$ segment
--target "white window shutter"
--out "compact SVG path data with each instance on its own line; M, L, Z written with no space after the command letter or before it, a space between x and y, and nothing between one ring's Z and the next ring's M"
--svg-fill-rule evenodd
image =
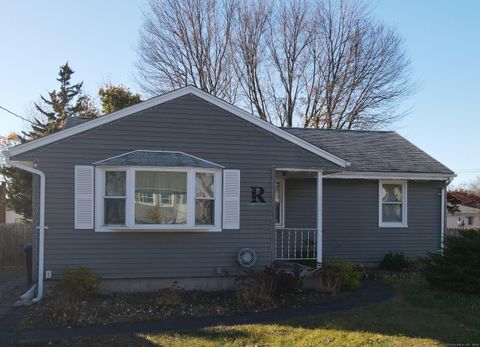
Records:
M75 194L74 229L94 229L94 166L75 166Z
M224 170L223 175L223 229L240 229L240 170Z

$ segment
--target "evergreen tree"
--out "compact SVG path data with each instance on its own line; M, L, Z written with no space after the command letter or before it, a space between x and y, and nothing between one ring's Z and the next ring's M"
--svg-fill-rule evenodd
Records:
M108 114L138 103L142 101L140 95L136 93L131 92L130 89L122 85L116 86L109 84L101 88L100 88L98 93L99 95L102 107L102 114Z
M59 76L57 80L60 84L60 88L49 93L48 97L41 96L42 104L35 103L35 107L39 114L39 117L34 117L33 125L30 131L23 133L25 137L22 142L41 137L51 134L63 128L68 117L76 116L83 118L94 118L98 116L98 112L93 104L92 100L82 92L83 82L71 85L71 79L74 72L67 63L60 67Z
M41 104L36 103L35 107L39 114L34 118L31 128L20 135L13 136L9 139L2 141L9 147L21 143L36 139L53 133L63 128L68 117L94 118L99 116L99 113L91 99L82 92L83 82L77 83L72 85L71 79L74 72L67 63L60 67L59 74L57 80L60 84L59 90L54 90L48 94L48 97L41 96ZM31 219L32 215L32 175L26 171L11 167L2 164L0 167L0 173L7 183L6 190L6 205L11 209L24 216L25 219Z
M8 208L23 216L27 220L31 219L32 215L32 174L26 171L18 169L14 167L8 166L4 163L0 161L0 175L7 183L5 190L6 197L3 201ZM0 151L20 143L22 138L16 134L12 133L5 137L0 137Z

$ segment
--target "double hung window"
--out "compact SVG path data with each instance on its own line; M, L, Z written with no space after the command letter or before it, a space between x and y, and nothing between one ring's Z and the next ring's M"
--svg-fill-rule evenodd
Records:
M407 227L407 185L406 181L388 180L379 181L379 227Z

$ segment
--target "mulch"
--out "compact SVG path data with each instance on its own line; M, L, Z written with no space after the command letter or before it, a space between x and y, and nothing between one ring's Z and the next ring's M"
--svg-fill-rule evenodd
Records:
M256 312L227 315L220 314L198 317L161 319L138 322L124 322L108 324L100 324L82 327L62 328L51 328L19 331L0 335L0 343L37 342L42 342L79 337L90 337L123 334L152 333L192 330L221 325L226 326L242 324L272 323L304 316L325 314L354 308L385 301L393 297L394 293L393 289L377 281L366 280L362 284L362 288L345 296L317 304L313 304L287 308L279 308L263 312Z
M78 302L73 302L63 299L61 295L55 295L42 299L42 304L28 307L23 314L23 318L17 328L21 330L33 329L82 327L99 324L101 325L124 322L135 322L153 320L190 317L219 316L226 316L250 312L256 312L272 310L288 307L295 307L321 303L327 299L328 295L312 291L307 291L282 295L269 305L258 307L252 310L244 306L236 297L234 291L224 291L212 292L175 290L165 289L154 293L105 295Z

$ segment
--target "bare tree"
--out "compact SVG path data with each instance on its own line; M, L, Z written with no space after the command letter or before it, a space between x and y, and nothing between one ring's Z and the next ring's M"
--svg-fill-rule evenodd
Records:
M306 96L302 114L305 127L347 129L367 129L381 127L397 119L401 116L397 109L399 102L412 91L409 81L409 62L403 51L401 38L392 30L372 19L367 8L358 2L352 1L333 2L329 0L318 4L315 23L316 31L310 50L312 66L306 80Z
M257 114L262 120L271 121L269 108L270 104L265 86L268 82L264 61L267 50L267 46L266 37L269 27L272 10L272 4L265 1L255 2L246 0L238 6L233 42L235 49L233 50L236 75L243 93L246 97L246 104L251 108L252 112Z
M469 182L466 186L466 189L470 191L474 194L478 196L480 196L480 176L477 176Z
M310 5L304 0L287 2L282 5L276 18L270 24L270 31L268 39L271 62L276 69L274 76L278 79L278 83L270 83L270 92L279 122L281 126L292 127L294 114L298 107L297 104L299 98L304 90L305 73L309 64L308 48L312 41L314 33L311 16L309 16ZM271 82L275 78L270 78Z
M137 65L140 85L147 93L156 94L188 85L194 85L212 94L234 102L237 89L237 82L234 76L230 50L231 46L231 36L235 5L235 1L205 0L164 0L160 1L150 0L150 11L145 13L144 24L140 37L140 41L138 50L139 58Z
M305 127L347 129L369 129L383 127L402 116L397 106L412 90L409 81L409 62L404 53L401 39L395 31L374 20L367 7L355 0L323 1L291 0L275 4L267 0L256 2L245 0L152 0L140 40L138 65L143 87L147 92L156 93L191 84L220 97L247 107L262 119L278 125L290 127L299 124Z

